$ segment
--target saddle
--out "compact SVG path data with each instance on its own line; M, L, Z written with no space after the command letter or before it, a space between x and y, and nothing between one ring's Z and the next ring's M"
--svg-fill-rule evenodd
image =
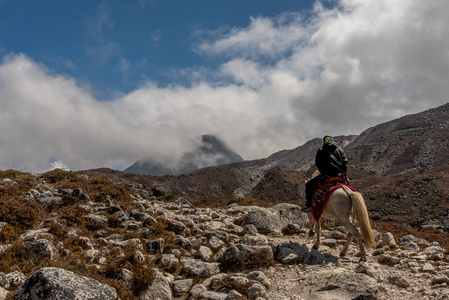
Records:
M315 191L326 189L325 188L333 186L339 184L344 184L346 183L344 178L340 176L331 176L333 177L329 177L325 178L324 182L315 183L312 187L316 190Z
M345 179L339 176L333 177L327 177L324 182L316 183L312 186L315 190L312 200L312 205L311 209L312 211L312 215L317 222L318 222L323 212L328 199L332 192L346 184Z

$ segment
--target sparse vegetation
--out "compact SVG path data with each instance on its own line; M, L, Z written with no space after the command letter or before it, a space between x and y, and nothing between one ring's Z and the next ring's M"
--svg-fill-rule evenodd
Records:
M161 254L157 254L150 260L148 254L143 261L138 261L134 256L136 249L131 247L122 248L104 241L108 236L116 235L118 240L139 239L146 249L148 242L160 238L164 239L164 253L185 253L193 256L194 252L182 248L175 236L175 226L163 218L162 210L151 212L151 218L138 228L148 230L144 238L135 229L129 230L123 227L119 216L103 210L96 213L108 220L100 223L84 218L89 213L84 206L99 207L117 206L129 215L140 204L130 195L133 187L128 183L111 179L105 176L90 176L89 180L82 179L79 173L57 170L37 176L13 171L0 171L0 180L6 178L11 179L0 183L0 222L8 223L0 230L0 244L9 244L9 248L0 253L0 272L6 273L18 270L28 276L40 268L51 266L63 268L113 286L121 299L135 299L154 279L153 267L176 276L185 276L181 262L165 266L161 264ZM385 186L366 189L374 192L368 194L365 198L371 209L381 217L373 222L373 228L381 232L392 232L398 240L403 235L409 234L431 241L438 241L444 248L449 248L449 240L446 235L435 229L422 229L418 227L424 220L447 211L447 201L440 199L429 207L433 211L425 216L412 216L399 213L404 206L410 205L412 191L422 193L424 202L436 195L441 195L446 191L441 182L445 177L425 181L417 177L422 188L411 189L412 179L394 178L390 189L397 189L394 193ZM29 257L29 252L17 238L29 229L39 229L44 227L48 228L48 233L54 236L53 242L59 253L59 259L55 262L45 258L36 259ZM221 270L240 272L244 270L261 268L275 265L273 259L266 253L252 255L247 261L237 257L221 265ZM205 200L190 200L195 208L225 208L234 203L240 206L252 206L269 207L277 202L248 197L209 202ZM32 188L40 193L51 191L61 200L43 206L28 196ZM85 238L98 241L101 236L105 244L96 244L95 249L103 248L101 254L104 260L100 266L98 256L94 262L86 254L87 250ZM217 291L227 291L233 289L243 294L249 288L248 284L241 285L228 278L212 287ZM157 203L169 204L179 197L168 194L155 199ZM117 276L126 267L133 275L132 280L126 283ZM243 214L233 220L234 225L241 225L246 215ZM389 208L388 220L383 216L382 205ZM227 245L224 245L212 252L213 257ZM416 222L416 228L407 223L413 217ZM201 278L193 278L195 282L201 282ZM423 188L432 185L432 190ZM142 252L147 253L145 248Z

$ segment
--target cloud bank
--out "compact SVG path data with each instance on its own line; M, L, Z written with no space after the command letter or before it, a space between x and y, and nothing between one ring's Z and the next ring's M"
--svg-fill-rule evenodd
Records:
M0 169L15 168L30 171L46 170L52 162L61 160L72 169L83 169L100 167L125 168L140 158L150 156L174 165L191 139L203 134L216 134L245 159L263 158L281 149L293 148L312 138L328 134L358 134L367 128L381 122L443 104L448 102L449 52L449 2L442 0L427 1L421 0L340 0L333 8L326 8L317 1L313 11L306 13L287 13L276 18L252 17L247 28L234 28L228 31L218 30L213 39L199 41L195 48L196 53L223 60L219 68L206 70L202 67L178 71L195 79L190 86L175 85L162 87L146 81L133 91L110 101L98 101L89 87L80 85L72 78L55 73L24 54L13 54L6 56L0 66L0 132L2 139L0 150ZM129 66L124 59L123 71L127 73Z

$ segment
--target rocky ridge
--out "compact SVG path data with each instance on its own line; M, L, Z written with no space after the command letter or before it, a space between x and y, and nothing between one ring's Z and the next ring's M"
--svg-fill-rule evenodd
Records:
M368 251L368 262L358 262L356 245L351 245L347 259L338 257L339 250L345 242L346 234L344 228L329 223L323 233L322 247L318 250L312 250L313 238L308 237L308 217L296 204L282 203L268 208L253 205L245 206L235 202L223 207L203 207L184 198L167 195L164 189L123 182L115 183L105 178L90 177L57 170L34 179L34 175L3 172L0 184L2 205L12 213L21 205L32 206L34 215L24 207L20 216L0 214L0 299L114 299L259 299L417 299L449 299L449 252L438 243L407 235L399 237L387 232L376 232L377 245Z

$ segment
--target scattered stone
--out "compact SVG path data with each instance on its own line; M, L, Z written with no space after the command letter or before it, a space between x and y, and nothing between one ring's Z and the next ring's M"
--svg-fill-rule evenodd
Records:
M444 275L442 275L432 278L431 283L433 285L438 284L442 284L444 283L449 284L449 277L448 277Z
M388 277L388 281L389 283L397 286L401 288L406 288L410 287L410 283L404 278L400 276L394 275L396 276L392 276Z
M425 263L423 267L422 266L422 271L424 272L431 273L435 272L435 269L433 265L429 263Z
M400 260L399 258L390 256L388 255L382 254L384 255L380 255L378 259L378 262L381 264L392 266L398 264L399 264Z

